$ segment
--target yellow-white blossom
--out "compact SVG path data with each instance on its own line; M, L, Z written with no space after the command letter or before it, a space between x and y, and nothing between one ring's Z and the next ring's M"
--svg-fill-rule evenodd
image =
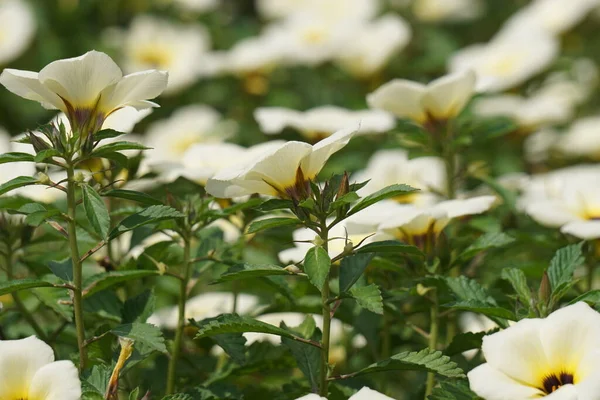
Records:
M413 14L420 20L426 22L460 22L469 21L480 17L485 10L485 4L480 0L415 0L412 6Z
M6 64L17 58L24 52L31 42L36 32L36 21L32 9L26 1L20 0L4 0L0 2L0 65Z
M423 125L431 120L447 120L455 117L462 111L473 95L476 82L475 74L469 70L444 76L433 81L426 85L417 82L401 79L395 79L385 84L367 96L367 101L370 107L387 111L392 113L398 117L412 120Z
M394 400L394 399L374 390L367 387L363 387L363 388L349 398L349 400ZM317 394L308 394L295 400L327 400L327 398L318 396Z
M367 20L375 16L379 10L380 6L380 0L330 0L326 1L318 0L257 0L256 4L258 13L265 19L275 19L292 17L301 14L311 15L332 20L344 20L348 21L363 20Z
M486 316L470 312L461 313L458 319L458 323L460 327L462 332L469 333L467 332L474 333L486 332L494 329L499 326L494 322L488 318ZM462 354L467 360L471 360L477 355L478 351L477 349L473 349L463 352Z
M0 340L0 398L8 400L26 399L31 400L81 400L81 385L77 369L71 361L55 361L54 353L51 347L34 336L19 340Z
M200 77L204 65L203 56L210 47L210 39L204 27L196 23L182 24L145 15L135 17L123 40L124 67L128 72L132 72L151 68L169 71L169 81L165 94L174 94L190 86Z
M40 102L45 108L62 110L68 116L72 128L84 134L93 133L100 129L107 118L114 112L128 106L133 107L139 110L158 106L147 100L157 97L166 88L168 76L166 72L151 70L134 73L124 76L115 62L106 54L95 51L91 51L81 56L52 62L42 69L39 73L12 69L5 69L0 76L0 83L12 92L24 98Z
M394 117L389 113L378 110L363 110L355 111L331 105L312 108L303 112L280 107L273 107L257 108L254 113L255 118L259 124L262 131L266 134L279 134L287 127L298 131L308 140L313 142L330 136L335 132L347 126L356 125L360 126L358 134L386 132L394 128L396 123Z
M444 161L437 157L420 157L409 159L407 151L400 149L392 149L388 150L379 150L372 155L365 169L352 174L352 180L358 182L370 181L357 192L363 197L391 185L402 183L421 190L419 192L398 197L396 201L402 203L409 203L421 206L433 204L446 189L446 179Z
M405 20L395 14L387 14L374 21L362 24L355 29L352 34L338 52L336 56L336 62L344 69L353 75L360 78L367 78L377 73L387 65L391 58L403 50L409 42L412 35L411 28Z
M345 146L356 132L356 128L348 128L339 131L327 138L313 145L303 142L291 141L265 152L248 162L243 162L239 165L222 171L207 181L206 191L213 196L220 198L228 198L254 194L254 193L285 198L301 198L308 190L308 180L314 179L323 167L330 156Z
M171 2L178 8L183 11L192 13L197 14L205 13L213 10L219 6L219 0L165 0Z
M544 319L523 319L507 329L484 337L482 348L486 362L467 373L471 389L479 396L486 400L531 399L546 398L550 400L594 400L600 398L600 367L598 360L600 353L600 315L583 302L579 302L556 311Z
M489 42L485 44L476 44L468 46L458 51L450 58L449 65L450 71L455 72L474 70L477 76L477 90L487 92L497 92L516 87L544 70L553 62L559 52L559 43L555 37L537 29L525 28L507 30L497 35Z
M587 157L596 160L600 159L600 142L598 134L600 130L600 117L595 116L578 119L567 130L564 134L559 136L557 141L553 146L560 152L570 157Z

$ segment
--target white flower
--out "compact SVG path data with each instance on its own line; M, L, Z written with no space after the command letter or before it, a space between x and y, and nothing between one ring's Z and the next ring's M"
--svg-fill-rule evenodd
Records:
M376 15L380 7L380 0L330 0L326 1L318 0L258 0L256 3L258 13L265 19L275 19L279 18L292 17L299 14L313 15L317 17L326 18L330 20L343 20L347 21L360 20L367 20Z
M571 157L585 156L594 159L600 159L600 141L598 135L600 128L600 116L584 118L577 120L570 126L565 134L561 136L555 146L561 152Z
M58 109L66 113L74 129L80 130L84 133L93 133L100 129L107 117L112 113L124 107L130 106L139 110L158 106L147 100L157 97L167 86L167 73L154 70L145 71L123 76L121 70L108 55L95 51L91 51L79 57L55 61L49 64L38 73L11 69L5 69L0 76L0 83L13 93L30 100L39 101L45 108Z
M29 45L33 38L36 30L36 24L33 12L30 7L25 1L19 0L3 0L0 4L0 64L6 64L20 56Z
M434 203L438 197L438 193L444 193L446 189L446 179L444 161L437 157L420 157L409 160L407 151L400 149L393 150L380 150L374 153L368 163L366 169L352 175L352 181L359 182L370 181L358 193L363 197L391 185L402 183L421 190L416 193L398 197L397 201L403 203L411 203L422 206Z
M517 29L523 27L535 27L553 35L558 35L570 29L584 19L588 13L600 4L597 0L574 0L569 2L569 6L565 7L564 1L560 0L536 0L529 3L526 7L522 8L505 22L503 29Z
M485 9L485 4L478 0L415 0L413 4L413 13L419 20L427 22L460 22L473 20L481 16Z
M222 142L232 136L237 131L237 124L231 121L223 120L220 114L210 107L202 105L189 105L176 110L169 119L158 121L149 126L145 136L147 146L151 148L145 152L148 164L171 163L180 164L185 152L193 145L199 143L215 143Z
M407 22L397 15L387 14L374 21L362 25L353 32L353 36L348 39L338 53L336 59L340 66L357 77L369 77L380 71L394 55L400 52L409 42L412 34L410 27Z
M356 132L355 128L341 130L312 146L302 142L291 141L268 151L255 158L250 162L245 162L241 165L223 170L209 180L206 186L206 191L213 196L221 198L228 198L254 194L255 193L286 198L296 198L307 190L307 181L315 178L331 155L345 146Z
M519 200L519 205L535 220L544 226L561 228L561 232L570 234L582 239L593 239L600 238L600 168L593 166L578 166L555 171L545 175L533 177Z
M475 75L472 71L468 70L463 72L452 74L437 79L426 85L408 80L396 79L385 84L367 96L367 101L370 107L390 112L400 118L410 119L418 123L423 124L432 119L439 120L446 120L456 117L463 109L473 95L475 84Z
M348 399L351 400L395 400L378 392L367 387L364 387L355 394ZM316 394L309 394L295 400L327 400L327 399Z
M183 11L188 11L194 13L199 14L214 10L219 4L219 0L171 0L175 5Z
M79 400L81 396L81 385L76 367L71 361L55 361L54 354L52 348L34 336L18 340L0 340L0 399L57 400Z
M466 333L469 332L474 333L485 332L489 331L498 327L498 325L494 322L488 318L486 316L470 312L465 312L460 314L458 321L461 331ZM462 355L468 360L473 359L478 352L477 348L463 352Z
M487 92L498 92L517 86L546 69L559 54L559 44L556 38L533 28L509 29L500 35L496 35L489 43L471 45L460 50L451 57L449 64L450 71L457 72L473 69L477 76L477 90Z
M548 128L544 128L529 135L525 140L523 145L526 160L531 163L540 163L545 161L549 158L552 151L560 140L560 134L553 129Z
M206 293L190 298L186 303L186 309L185 318L199 320L216 317L221 314L234 312L233 308L234 304L234 294L226 292L214 292L210 293ZM162 328L171 329L176 329L178 322L178 306L161 309L155 312L146 322ZM248 314L255 311L259 303L258 298L252 295L241 293L237 295L237 303L235 312L239 314Z
M468 373L471 389L478 395L487 400L529 399L546 398L554 400L580 399L591 400L600 399L600 366L598 362L600 354L600 316L583 301L559 310L544 319L525 319L500 332L484 337L482 349L487 362L477 367Z
M255 74L264 74L269 72L274 68L283 62L287 49L287 44L283 37L267 30L266 32L259 36L246 38L239 41L229 50L220 54L214 59L217 60L215 72L228 73L243 77Z
M353 125L360 125L358 133L380 133L389 131L395 127L395 118L387 112L376 110L368 110L354 111L335 106L320 106L303 112L285 108L275 107L257 108L254 113L262 131L267 134L280 134L287 126L299 131L308 141L317 141L328 136L345 127Z
M123 49L125 69L130 72L151 68L169 71L169 81L165 94L173 94L193 84L199 78L203 64L203 56L210 47L210 40L207 32L201 25L195 24L183 25L144 15L134 19L124 39Z

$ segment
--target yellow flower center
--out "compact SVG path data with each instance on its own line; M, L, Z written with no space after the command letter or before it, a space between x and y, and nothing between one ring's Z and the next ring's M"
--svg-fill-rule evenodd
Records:
M312 44L317 44L322 43L325 39L326 36L323 31L317 30L310 30L306 32L305 32L303 36L303 38L307 43Z
M542 385L538 388L542 391L547 395L552 393L558 390L561 386L569 384L576 384L574 374L563 371L557 374L555 373L550 374L543 378Z
M140 63L149 66L153 67L157 69L166 69L172 62L172 55L170 51L166 49L153 47L149 48L142 48L137 51L135 55L136 60Z

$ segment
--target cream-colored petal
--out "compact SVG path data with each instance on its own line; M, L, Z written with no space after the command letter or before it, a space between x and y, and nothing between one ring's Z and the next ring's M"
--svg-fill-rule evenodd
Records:
M390 112L400 118L406 118L421 123L428 119L422 104L422 99L426 92L426 86L412 81L396 79L381 86L374 92L367 96L367 102L371 108L380 109Z
M595 220L593 221L578 221L570 222L563 226L562 225L561 231L562 233L569 234L576 237L580 239L588 240L592 240L600 238L600 221Z
M43 85L66 100L75 108L90 108L94 107L101 92L109 86L118 82L122 77L122 72L115 62L105 53L91 51L78 57L55 61L49 64L40 71L39 78Z
M481 397L486 400L519 400L534 399L540 397L543 393L539 390L533 387L525 385L518 381L513 379L499 371L488 363L485 363L473 369L467 374L469 381L471 390Z
M155 103L145 101L154 98L161 94L167 88L168 73L164 71L149 70L126 75L119 82L103 91L100 105L100 109L110 112L114 109L126 106L131 106L140 109L154 107Z
M54 354L52 348L34 336L25 339L0 341L0 399L5 399L9 400L18 399L27 399L30 385L35 374L44 366L54 361Z
M547 326L542 319L524 319L509 328L483 338L482 349L486 360L490 366L517 381L534 387L538 385L543 378L548 372L546 368L548 364L543 346L540 337L540 331Z
M479 196L468 199L462 199L450 200L438 203L433 207L435 210L439 210L447 214L448 218L456 218L464 216L480 214L490 209L496 200L496 196Z
M350 400L394 400L394 399L374 390L367 387L364 387L355 394L348 399Z
M296 399L297 400L328 400L325 398L313 393L311 393Z
M254 111L254 116L264 134L276 134L281 132L287 126L298 124L299 119L301 118L300 113L294 110L278 107L270 107L266 108L259 108Z
M427 90L422 99L422 104L429 113L436 118L441 120L450 119L458 116L474 94L475 84L476 80L475 73L471 70L448 75L440 78L432 82L428 85Z
M40 83L38 77L38 73L30 71L25 71L13 69L4 69L0 77L0 83L10 91L15 94L26 99L36 101L42 104L42 106L48 109L60 109L66 112L66 108L61 98Z
M302 159L301 165L305 178L312 179L319 173L329 158L336 152L345 147L353 136L357 133L359 126L339 130L329 137L320 141L312 147L312 152Z
M547 396L544 397L544 399L549 400L575 400L590 399L588 400L598 399L597 395L590 397L584 397L579 395L578 391L576 386L572 385L564 385L557 390Z
M77 368L71 361L58 361L46 365L39 369L33 377L29 390L29 395L26 400L80 400L81 396L81 385Z
M563 202L554 200L541 200L539 201L534 201L525 205L525 212L537 222L545 226L552 227L558 227L573 221L577 221L581 219L570 210L566 208Z
M121 132L130 133L136 124L152 112L150 109L145 109L140 111L132 107L125 107L112 113L107 117L102 126L102 129L112 129Z
M588 361L587 366L593 368L593 371L585 378L580 382L576 382L575 387L579 399L600 400L600 356L599 351L592 351L587 355Z

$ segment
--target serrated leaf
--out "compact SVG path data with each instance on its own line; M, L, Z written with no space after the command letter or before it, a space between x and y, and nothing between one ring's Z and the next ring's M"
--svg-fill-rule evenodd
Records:
M69 258L61 261L52 261L48 262L48 266L51 271L59 278L64 281L69 282L73 281L73 275L72 260Z
M582 301L596 305L600 302L600 290L592 290L581 295L569 302L569 305Z
M110 287L127 281L139 279L151 276L159 275L159 271L151 270L126 270L122 271L113 271L94 275L86 279L84 283L83 297L85 298Z
M102 196L123 199L132 201L149 206L154 205L160 205L163 203L161 201L145 193L129 190L119 189L115 189L102 193Z
M235 314L222 314L214 318L206 319L202 321L191 321L192 325L198 327L199 329L195 337L197 339L225 333L237 333L252 332L272 334L297 340L297 336L288 331L267 323L256 320L250 317L242 316Z
M481 236L474 241L458 258L459 261L463 261L467 260L484 251L493 248L499 248L507 245L515 241L515 239L508 235L504 233L500 232L495 232L493 233L487 233Z
M16 162L30 162L34 161L34 156L30 154L26 153L16 152L7 152L9 153L0 154L0 164Z
M340 264L339 292L342 293L347 292L355 284L371 261L374 256L374 253L366 253L364 254L360 254L344 257Z
M583 264L585 260L582 251L583 242L571 245L562 248L558 250L553 258L547 271L551 286L553 296L561 289L561 286L571 283L575 269Z
M264 219L252 222L250 224L248 227L247 232L249 234L255 233L263 230L270 229L277 227L297 225L301 222L297 218L277 217L276 218Z
M464 300L442 305L445 307L450 308L482 314L492 318L499 318L511 320L516 322L517 319L513 312L509 310L489 303L476 300Z
M315 246L307 251L304 261L304 270L312 284L320 291L322 291L325 284L328 284L328 280L331 264L331 260L326 250L320 246Z
M368 253L378 253L401 254L406 254L415 255L419 256L424 257L423 253L418 247L411 245L395 240L384 240L386 241L381 241L369 243L356 249L355 253L359 254Z
M113 239L123 233L132 230L141 226L162 221L164 220L184 217L185 215L173 208L161 205L155 205L147 208L127 217L120 222L119 225L112 230L109 235L109 239Z
M504 268L501 275L502 279L508 280L511 284L522 304L529 306L531 303L532 298L531 295L531 291L527 284L527 280L525 275L523 271L519 269L515 268Z
M213 338L218 345L238 364L243 365L246 360L245 348L246 339L242 333L228 333L213 336Z
M431 395L426 399L431 400L478 400L481 398L470 390L468 383L464 381L457 381L454 380L441 382L440 383L439 387L434 388Z
M0 282L0 296L8 294L22 290L35 288L42 287L50 287L54 285L50 283L45 281L31 278L27 278L25 279L20 279L2 282Z
M356 301L361 307L370 311L377 314L383 314L383 301L380 290L378 286L374 284L371 284L367 286L356 286L351 288L349 293Z
M373 364L351 375L358 376L377 372L407 370L412 370L432 372L450 378L464 378L465 374L458 366L455 362L451 361L449 357L445 355L441 352L428 349L425 349L418 352L404 352L393 356L389 359Z
M270 199L263 202L259 205L254 208L257 210L263 212L268 212L283 209L290 209L294 206L291 200L277 199Z
M25 176L19 176L8 181L0 185L0 196L8 192L18 188L38 183L38 179L33 177Z
M450 344L446 349L445 354L452 356L469 350L481 348L483 338L486 334L486 332L479 332L475 333L471 332L466 332L464 333L460 333L455 336Z
M484 303L488 303L491 305L496 305L495 299L489 295L487 291L476 281L461 275L460 277L451 277L445 278L446 284L458 300L475 300Z
M97 192L87 184L81 185L82 191L82 200L84 209L87 219L94 230L101 238L105 238L107 235L110 228L110 217L108 211L104 202Z
M102 157L109 153L127 150L145 150L149 148L139 143L134 142L122 141L112 142L97 148L91 153L90 157Z
M139 322L144 323L151 315L155 309L155 297L152 290L147 290L136 296L128 299L123 304L122 319L124 323L128 323Z
M162 398L162 400L196 400L195 398L188 394L184 393L176 393L178 394L169 395Z
M391 198L397 197L416 192L418 189L413 188L408 185L402 184L396 184L384 188L365 197L352 207L347 216L353 215L359 211L368 207L380 201Z
M292 273L279 266L273 265L257 265L244 263L242 264L238 264L231 267L215 281L211 283L215 284L243 279L248 279L268 276L281 275L293 275Z
M112 329L110 332L118 337L125 337L134 340L135 342L134 346L137 348L144 347L163 353L167 352L164 339L160 329L154 325L143 323L139 323L135 323L123 324Z

